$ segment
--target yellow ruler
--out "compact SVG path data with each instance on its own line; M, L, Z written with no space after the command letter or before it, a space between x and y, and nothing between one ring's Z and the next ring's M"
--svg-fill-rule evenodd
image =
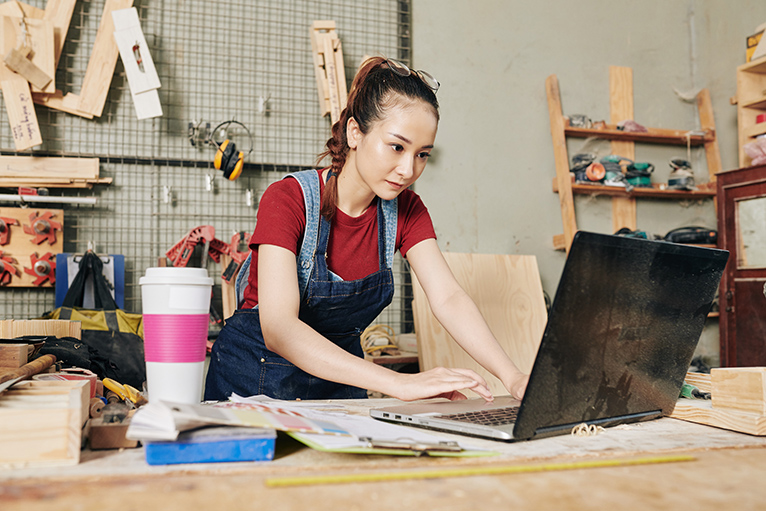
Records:
M573 462L552 463L533 465L516 465L473 467L396 472L381 472L365 474L350 474L319 476L282 477L268 478L264 483L269 487L281 487L311 485L334 484L421 479L490 475L543 472L595 468L628 466L689 461L696 460L692 455L672 455L635 458L624 460L600 460Z

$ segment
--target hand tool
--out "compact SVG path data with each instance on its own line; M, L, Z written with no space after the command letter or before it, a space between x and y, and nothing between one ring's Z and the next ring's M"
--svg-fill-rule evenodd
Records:
M138 390L131 386L126 384L122 384L110 378L104 378L103 381L104 387L116 393L128 406L132 408L140 406L148 402L146 399Z
M33 375L43 371L56 362L56 356L49 354L40 357L33 361L28 363L13 371L3 374L0 378L0 393L20 381Z
M186 267L193 252L197 244L202 243L205 245L203 253L203 259L209 255L215 262L220 262L220 254L230 254L230 247L226 244L215 237L215 227L208 225L203 225L192 229L170 249L166 253L166 257L172 261L173 266L180 267Z

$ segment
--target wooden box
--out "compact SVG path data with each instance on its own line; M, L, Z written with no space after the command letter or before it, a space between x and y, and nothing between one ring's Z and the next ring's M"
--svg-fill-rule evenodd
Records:
M766 416L766 367L737 367L735 368L715 368L711 370L712 398L712 407L720 409L732 409Z
M0 468L13 468L43 466L72 465L79 463L82 435L82 428L88 418L89 406L88 381L22 381L0 394Z

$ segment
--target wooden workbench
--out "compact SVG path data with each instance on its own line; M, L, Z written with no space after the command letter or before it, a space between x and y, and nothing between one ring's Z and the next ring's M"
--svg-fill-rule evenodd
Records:
M3 511L67 509L98 510L117 508L123 511L156 509L173 510L242 508L335 510L400 509L474 509L480 501L498 509L687 509L760 509L766 497L762 479L766 469L766 439L667 418L651 422L613 428L593 437L563 436L512 444L470 439L475 446L495 449L500 455L489 458L418 458L324 453L312 450L287 437L278 437L276 457L272 462L154 466L147 465L141 448L119 451L83 451L80 464L74 467L23 469L0 472L0 500ZM280 488L267 488L264 481L270 477L319 474L336 474L516 465L538 465L543 463L617 459L630 460L641 456L689 453L696 459L684 462L499 475ZM365 413L369 405L381 405L379 400L345 402L350 413Z

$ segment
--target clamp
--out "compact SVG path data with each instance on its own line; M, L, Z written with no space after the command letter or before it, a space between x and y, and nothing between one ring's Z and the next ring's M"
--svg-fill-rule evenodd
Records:
M0 286L6 286L10 284L13 275L20 277L21 273L15 265L17 264L17 260L11 256L7 256L0 250Z
M195 227L190 231L170 249L166 252L166 256L170 259L175 267L186 267L196 246L201 243L204 243L205 247L202 266L204 267L205 258L209 255L215 262L220 262L220 258L221 254L230 254L230 246L215 238L215 227L208 225Z
M233 234L229 247L230 251L229 254L232 260L223 272L221 277L225 282L230 283L249 254L248 246L251 235L245 231L240 231ZM243 243L245 247L245 251L238 250Z
M24 232L34 236L31 241L36 244L40 244L46 239L50 245L56 244L56 236L55 231L63 229L61 223L52 220L54 213L47 211L41 215L37 212L30 214L30 225L23 225Z
M0 245L6 245L10 240L10 227L13 225L19 225L19 221L14 218L4 217L0 217Z
M25 273L29 274L36 278L33 283L34 285L39 286L43 285L47 281L49 281L51 285L55 284L55 271L56 267L55 256L53 253L46 253L40 258L36 252L31 254L30 253L31 268L24 268Z

